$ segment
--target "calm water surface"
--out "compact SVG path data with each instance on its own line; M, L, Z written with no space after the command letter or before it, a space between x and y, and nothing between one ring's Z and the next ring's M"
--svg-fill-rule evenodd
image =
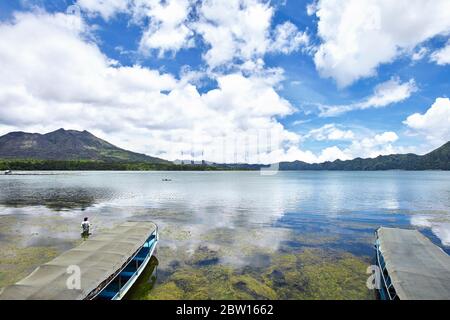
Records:
M126 220L153 220L160 226L161 234L158 251L151 267L128 297L135 299L237 298L274 299L332 299L336 298L369 299L374 295L365 288L366 270L373 256L374 231L379 225L417 228L446 251L450 253L450 172L325 172L281 172L274 176L262 176L257 172L77 172L31 175L0 176L0 287L15 282L39 265L79 243L79 224L84 216L88 216L93 224L95 233ZM150 269L157 271L150 277Z

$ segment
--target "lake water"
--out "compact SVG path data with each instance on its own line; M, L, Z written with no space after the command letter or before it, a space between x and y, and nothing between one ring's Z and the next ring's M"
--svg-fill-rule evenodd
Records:
M89 217L96 233L127 220L153 220L160 226L160 240L157 255L148 271L139 281L128 297L134 299L187 299L191 298L210 299L372 299L375 295L365 287L367 267L372 263L374 232L378 226L415 227L450 254L450 172L407 172L397 171L375 172L301 172L281 172L273 176L262 176L257 172L57 172L51 174L0 176L0 286L11 284L25 276L36 267L80 242L80 222L85 215ZM149 276L156 264L156 272Z

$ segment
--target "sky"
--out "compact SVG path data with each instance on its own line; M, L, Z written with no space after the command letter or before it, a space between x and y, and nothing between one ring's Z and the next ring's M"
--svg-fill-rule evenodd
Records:
M61 128L88 131L122 148L171 160L188 159L227 162L268 163L299 160L312 163L409 152L424 154L450 141L450 0L272 0L0 0L0 134L16 131L45 133Z

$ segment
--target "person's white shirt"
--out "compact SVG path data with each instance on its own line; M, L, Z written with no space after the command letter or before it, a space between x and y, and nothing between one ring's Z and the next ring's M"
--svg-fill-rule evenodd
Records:
M83 232L88 231L86 232L90 232L90 229L91 225L89 221L87 220L88 221L83 221L81 224L81 225Z

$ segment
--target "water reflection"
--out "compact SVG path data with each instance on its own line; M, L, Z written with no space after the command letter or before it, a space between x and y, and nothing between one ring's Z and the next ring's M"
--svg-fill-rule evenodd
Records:
M146 299L149 294L155 286L158 276L158 267L159 263L158 259L154 256L152 256L143 272L132 287L128 292L124 298L126 300L135 300Z
M88 216L93 226L93 235L127 220L153 220L160 226L160 239L158 251L158 280L150 286L138 284L134 298L219 298L342 298L349 296L356 298L369 298L364 284L366 279L365 268L372 255L373 232L379 225L405 227L415 225L434 234L432 240L441 245L449 245L450 174L446 173L424 172L282 172L278 175L261 177L257 172L186 172L100 173L96 172L66 175L15 177L0 177L0 249L4 252L21 252L25 247L40 250L51 248L56 254L79 243L80 225L83 217ZM10 283L24 276L31 265L37 266L41 260L26 261L27 267L17 272L11 271L11 264L0 264L0 272L9 276L0 285ZM5 253L1 253L0 260L6 259ZM163 182L161 178L169 178L171 182Z
M432 215L418 215L411 217L411 225L422 228L427 228L431 229L432 233L440 239L442 245L446 246L450 246L450 217L447 215L437 214Z
M2 191L0 195L0 205L8 207L14 207L45 206L50 209L57 211L75 209L85 210L97 203L106 200L109 193L107 189L97 188L69 187L61 187L57 188L45 186L32 188L28 185L21 183L16 184L2 185Z

